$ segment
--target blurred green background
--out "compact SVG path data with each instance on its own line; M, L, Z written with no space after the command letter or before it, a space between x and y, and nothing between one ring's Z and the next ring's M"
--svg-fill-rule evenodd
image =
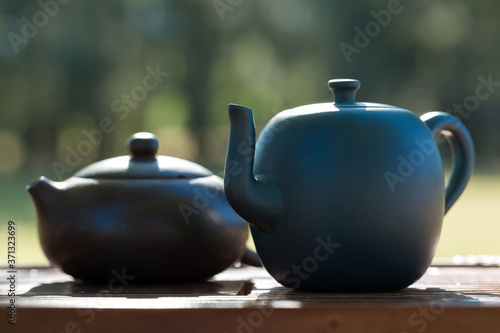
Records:
M363 85L356 99L396 105L421 114L431 110L447 110L466 124L474 140L477 156L476 170L468 189L446 217L437 255L500 254L500 76L499 58L500 3L457 0L347 1L311 0L185 0L181 1L151 0L134 1L2 0L0 4L0 190L0 244L5 248L8 219L18 222L18 262L23 265L47 264L38 244L35 212L24 186L43 174L52 180L62 180L94 161L126 153L123 142L136 131L151 131L160 138L160 153L195 160L221 175L227 146L228 124L226 105L231 102L253 108L258 130L281 110L301 105L333 100L326 84L329 79L345 77L360 79ZM450 168L450 152L446 146L441 146L446 170ZM107 119L110 130L105 133L100 128L103 119Z

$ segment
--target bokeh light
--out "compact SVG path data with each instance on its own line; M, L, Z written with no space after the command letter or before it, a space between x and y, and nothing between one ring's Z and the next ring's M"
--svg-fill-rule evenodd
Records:
M487 2L422 0L401 2L402 11L396 15L362 46L356 44L356 33L376 18L372 14L387 9L388 2L370 0L348 1L267 0L243 1L220 1L227 5L222 13L217 11L213 1L176 0L70 1L59 8L27 43L21 43L17 53L8 37L10 33L22 34L24 18L31 21L36 13L44 10L38 1L20 0L4 0L0 9L0 175L0 210L34 229L35 221L33 206L23 187L41 175L58 181L52 163L72 164L63 179L94 161L127 154L124 142L134 132L147 131L155 133L160 141L160 154L193 160L222 175L229 133L227 103L243 104L253 110L257 133L277 112L300 105L333 101L327 86L328 79L346 77L358 79L363 83L356 100L396 105L419 114L433 110L448 110L476 92L479 76L492 78L491 95L479 103L478 109L461 119L473 136L477 157L476 172L469 188L446 217L439 255L500 253L495 227L500 215L498 204L500 172L500 88L495 85L500 81L498 32L500 28L500 2ZM127 107L123 99L141 87L147 75L158 67L169 74L139 102ZM104 119L109 119L113 130L96 139L96 131ZM358 47L348 62L340 47L341 42ZM446 145L441 145L446 171L450 170L450 151ZM128 110L117 112L113 105L117 101Z
M26 158L26 149L22 137L18 133L7 130L0 130L0 150L2 157L0 160L0 175L5 176L15 171L22 166Z

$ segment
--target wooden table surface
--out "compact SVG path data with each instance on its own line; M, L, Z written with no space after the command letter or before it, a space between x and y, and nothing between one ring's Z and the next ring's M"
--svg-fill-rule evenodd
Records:
M7 294L9 283L6 278L2 278L0 284L1 290L0 303L2 311L0 332L158 332L233 332L242 333L265 332L455 332L500 332L500 267L438 267L432 266L420 281L402 291L386 293L307 293L294 291L281 287L263 269L249 267L229 269L204 283L148 286L134 285L133 280L113 281L107 285L91 285L76 281L69 276L53 268L34 268L18 269L16 273L16 325L7 324L10 298Z

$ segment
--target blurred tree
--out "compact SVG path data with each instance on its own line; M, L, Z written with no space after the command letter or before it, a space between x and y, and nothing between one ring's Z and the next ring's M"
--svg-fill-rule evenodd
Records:
M454 112L454 105L467 102L481 83L479 77L500 81L497 60L500 47L496 33L500 27L500 3L458 0L386 1L365 0L353 2L290 0L227 1L163 0L132 1L100 0L60 4L54 0L31 1L23 0L5 0L0 9L0 84L0 131L11 131L28 157L21 166L47 173L53 160L65 163L69 148L75 150L82 140L89 140L82 132L97 129L102 118L109 118L116 129L103 136L102 143L96 144L76 169L97 159L123 153L123 141L132 131L155 130L164 126L187 126L186 130L195 138L199 158L208 163L222 164L221 155L214 153L214 144L225 145L225 134L215 136L217 124L227 129L226 103L231 102L246 104L255 110L257 125L263 125L281 109L303 104L332 100L325 84L332 77L357 77L363 82L358 99L393 104L421 113L433 109L448 110L465 122L474 137L481 167L500 164L500 114L496 111L500 103L500 92L494 84L489 96L464 115ZM122 98L143 82L148 66L169 72L169 76L130 111L125 120L111 108L114 101ZM188 111L187 121L175 122L179 115L168 107L185 105ZM348 44L357 50L348 56L342 46ZM15 46L9 38L13 33L21 38Z

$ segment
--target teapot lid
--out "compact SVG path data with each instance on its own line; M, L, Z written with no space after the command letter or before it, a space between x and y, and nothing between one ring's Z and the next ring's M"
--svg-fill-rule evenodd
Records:
M390 105L377 103L359 102L355 102L355 96L357 91L360 87L360 81L353 79L333 79L328 82L328 88L332 91L334 99L334 103L324 103L312 104L301 106L291 109L295 113L305 113L331 111L346 111L358 109L365 110L401 110L400 108Z
M161 179L198 178L212 175L212 172L198 164L183 159L166 156L156 156L159 145L157 138L154 134L143 132L133 134L126 140L126 146L131 156L124 156L116 157L97 162L90 165L77 172L74 176L84 178L107 179Z
M354 108L360 107L372 109L382 108L384 109L391 108L398 109L397 107L389 105L376 103L356 102L355 97L357 91L361 85L359 80L353 79L333 79L328 82L328 88L332 91L334 99L333 105L338 109L356 107Z

